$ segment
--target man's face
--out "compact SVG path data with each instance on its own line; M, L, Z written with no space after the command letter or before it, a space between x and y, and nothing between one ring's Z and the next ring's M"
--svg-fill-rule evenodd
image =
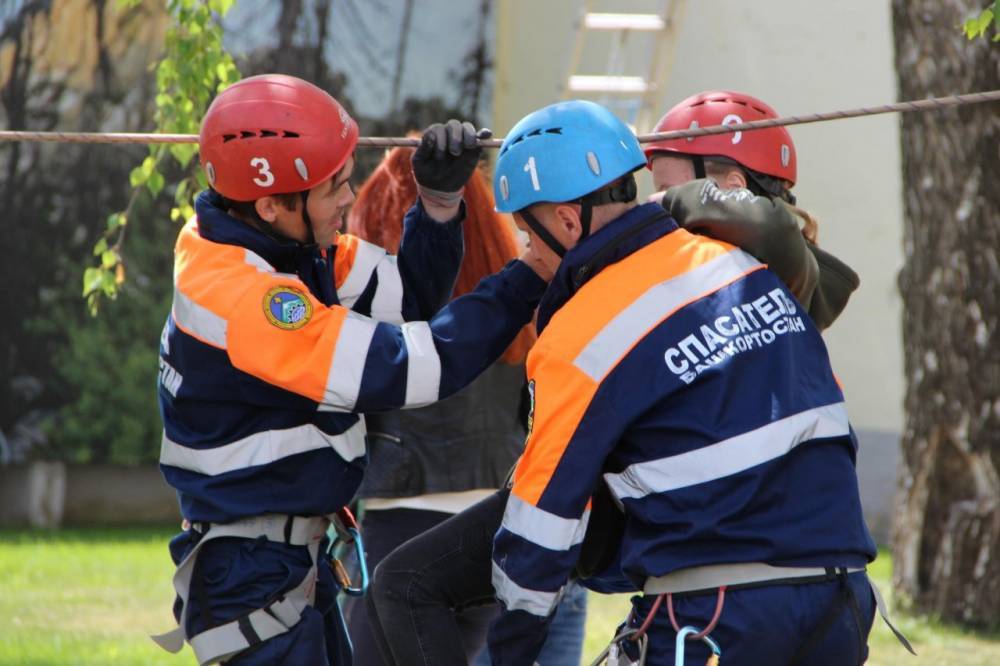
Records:
M352 155L338 173L310 190L306 205L312 225L313 236L317 245L323 249L334 244L336 233L342 229L346 213L356 198L350 182L355 162Z
M579 238L581 230L579 218L579 207L566 204L540 204L531 207L531 212L535 217L563 247L568 250L575 246ZM514 213L513 217L517 227L527 238L526 249L548 270L554 273L562 261L561 257L546 244L531 228L519 213Z
M655 191L664 191L674 186L683 184L695 179L694 165L688 157L677 157L666 154L659 154L654 156L651 166L651 170Z

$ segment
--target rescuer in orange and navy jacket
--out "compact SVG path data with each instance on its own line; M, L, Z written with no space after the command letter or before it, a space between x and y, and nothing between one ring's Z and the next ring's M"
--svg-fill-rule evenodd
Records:
M276 74L242 80L219 95L206 114L200 136L201 162L212 189L198 196L195 216L180 232L175 251L174 302L161 338L159 396L164 425L160 464L166 481L176 489L187 528L172 541L179 628L156 640L173 651L189 640L201 664L237 656L239 663L349 663L349 647L336 606L331 571L319 546L331 515L346 505L359 487L366 460L363 412L429 404L457 391L495 361L529 320L546 285L531 267L531 252L436 313L449 298L462 257L462 188L478 160L477 134L470 124L453 121L427 129L413 158L420 198L407 214L399 257L337 230L354 196L349 182L358 127L333 97L305 81Z
M863 569L877 554L862 517L855 467L857 444L822 338L806 313L776 275L740 248L680 229L658 204L636 205L633 172L647 162L633 134L605 108L573 100L529 114L509 132L501 148L494 178L498 211L511 212L554 276L536 315L539 338L526 360L532 411L526 449L517 466L503 520L493 544L493 585L504 609L489 633L493 664L532 664L545 635L547 624L580 553L594 490L603 481L625 513L619 568L644 595L635 597L631 628L637 630L649 614L647 664L674 664L677 623L711 631L728 664L859 664L864 661L875 602ZM713 650L706 640L689 643L684 664L704 664ZM667 591L669 612L655 613L659 593ZM626 640L621 647L631 655L640 645Z

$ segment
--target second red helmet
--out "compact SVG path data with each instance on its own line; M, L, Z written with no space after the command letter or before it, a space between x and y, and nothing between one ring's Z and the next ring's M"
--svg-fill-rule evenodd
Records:
M797 176L796 151L790 135L783 126L766 129L646 143L643 147L648 161L657 153L674 153L707 157L715 156L729 158L745 168L794 183ZM707 91L689 97L673 107L659 121L653 131L661 132L719 125L740 123L779 117L773 108L753 96L733 91Z
M334 98L315 85L291 76L269 74L247 78L232 85L218 95L209 108L202 122L199 139L200 159L210 185L223 196L235 201L253 201L264 196L309 190L338 172L353 153L358 139L358 125Z

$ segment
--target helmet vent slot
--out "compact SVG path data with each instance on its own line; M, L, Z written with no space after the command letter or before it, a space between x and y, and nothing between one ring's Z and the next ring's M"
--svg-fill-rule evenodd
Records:
M285 130L283 133L283 137L286 138L297 138L301 137L299 133Z
M278 133L274 131L265 129L260 131L260 137L263 138L270 137L274 137L278 136Z
M256 137L257 135L255 132L246 130L242 130L241 132L240 130L240 138L244 138L243 139Z
M543 131L546 133L549 134L553 134L562 135L562 128L560 127L556 127L552 128L549 128Z
M237 135L233 134L224 134L223 137L223 143L227 143L237 138Z

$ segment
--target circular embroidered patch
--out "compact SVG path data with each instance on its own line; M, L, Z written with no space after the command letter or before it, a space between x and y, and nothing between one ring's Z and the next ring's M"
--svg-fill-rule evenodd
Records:
M273 288L267 292L263 304L264 313L269 322L275 326L285 330L293 330L298 329L305 325L311 317L313 309L308 297L301 291L295 288L287 286Z

